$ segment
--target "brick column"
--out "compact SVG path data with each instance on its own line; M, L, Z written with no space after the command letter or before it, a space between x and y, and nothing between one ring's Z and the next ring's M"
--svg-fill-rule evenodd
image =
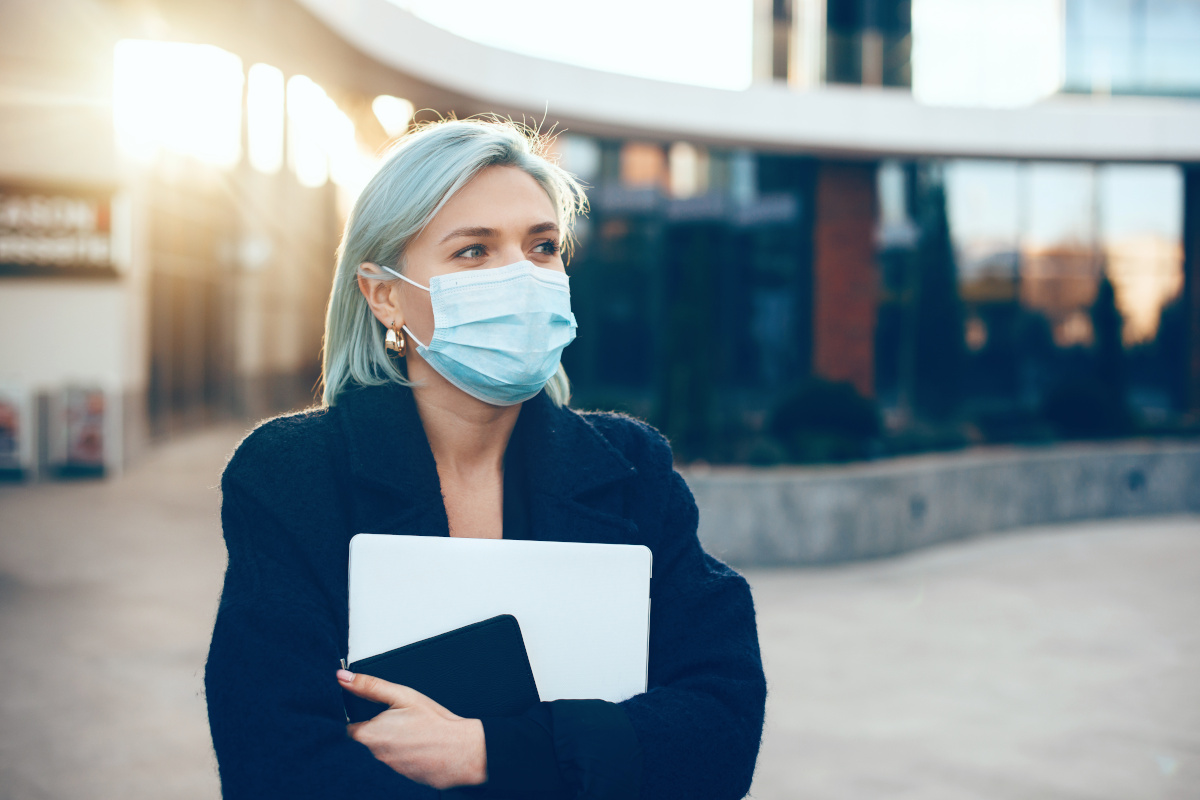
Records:
M874 342L878 301L878 281L875 256L876 198L876 164L870 163L821 162L817 174L814 231L813 290L813 372L829 380L850 382L866 397L874 394Z

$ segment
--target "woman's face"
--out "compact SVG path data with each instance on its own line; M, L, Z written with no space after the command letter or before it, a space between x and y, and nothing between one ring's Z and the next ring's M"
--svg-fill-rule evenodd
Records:
M450 199L429 224L409 245L404 256L405 276L427 288L432 277L455 272L495 268L527 260L539 267L564 272L561 254L562 237L554 207L545 191L535 179L519 168L507 166L487 167ZM395 285L400 292L399 303L404 323L423 342L429 342L435 329L429 293L397 280Z

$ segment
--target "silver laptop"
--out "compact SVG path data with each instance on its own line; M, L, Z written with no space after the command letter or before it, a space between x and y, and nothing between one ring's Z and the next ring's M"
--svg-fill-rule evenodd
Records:
M619 702L647 690L649 599L652 553L645 546L390 535L358 534L351 539L349 566L349 663L502 614L512 614L519 622L541 700L593 698Z

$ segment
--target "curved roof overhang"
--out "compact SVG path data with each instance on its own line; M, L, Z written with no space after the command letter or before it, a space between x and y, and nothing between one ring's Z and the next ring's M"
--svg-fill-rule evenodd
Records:
M865 159L914 156L1162 162L1200 162L1200 101L1167 98L1058 96L1030 106L1013 109L952 108L921 105L905 90L836 86L801 92L778 85L756 85L740 92L648 80L529 57L472 42L430 24L384 0L298 0L301 4L361 52L412 79L410 100L440 110L437 99L451 100L460 115L487 111L552 122L573 131L601 136L643 137L666 141L680 139L727 146L806 152Z

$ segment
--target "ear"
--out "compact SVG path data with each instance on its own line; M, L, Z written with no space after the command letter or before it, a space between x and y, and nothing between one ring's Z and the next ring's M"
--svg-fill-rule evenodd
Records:
M373 263L365 262L360 267L362 271L379 276L378 278L365 277L360 273L357 278L358 286L373 314L385 327L400 326L405 323L399 288L395 280Z

